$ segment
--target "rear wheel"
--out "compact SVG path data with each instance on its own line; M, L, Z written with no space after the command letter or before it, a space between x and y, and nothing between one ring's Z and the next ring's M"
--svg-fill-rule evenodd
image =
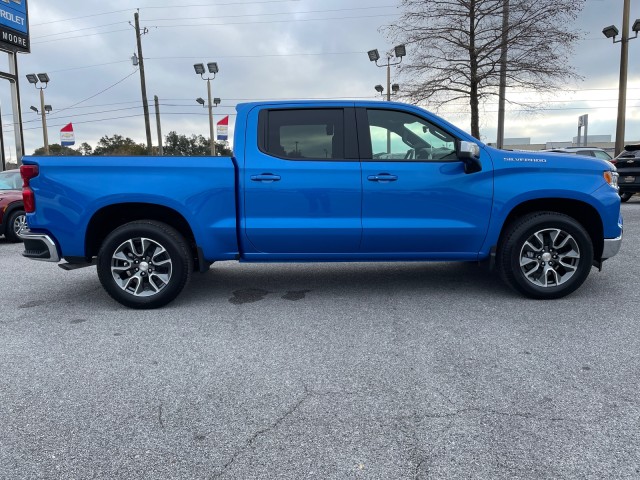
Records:
M498 251L497 261L500 273L504 281L517 291L529 297L539 299L550 299L563 297L575 291L586 279L591 269L593 257L593 247L590 237L582 225L569 216L553 212L538 212L524 217L508 226Z
M618 195L620 195L621 202L627 202L633 195L633 193L627 192L622 192Z
M161 307L175 299L189 280L192 270L192 262L189 248L183 236L173 228L160 222L150 221L139 221L126 224L111 232L104 241L98 254L97 268L100 281L109 295L122 304L131 308L148 309Z
M22 241L19 235L21 234L23 230L27 227L26 215L24 210L16 210L10 214L8 220L6 228L5 235L6 239L10 242L16 243Z

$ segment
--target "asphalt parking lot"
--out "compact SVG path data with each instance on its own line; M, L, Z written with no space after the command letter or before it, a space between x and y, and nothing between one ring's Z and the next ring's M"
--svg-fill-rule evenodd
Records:
M29 261L19 256L23 246L0 242L0 479L257 478L356 478L389 479L640 478L640 327L640 267L636 254L640 228L640 196L623 205L625 237L620 254L592 273L583 287L568 298L554 301L529 301L508 290L497 278L473 265L452 263L251 265L218 263L205 275L196 275L179 299L160 311L132 311L117 304L101 289L94 267L67 273L54 265Z

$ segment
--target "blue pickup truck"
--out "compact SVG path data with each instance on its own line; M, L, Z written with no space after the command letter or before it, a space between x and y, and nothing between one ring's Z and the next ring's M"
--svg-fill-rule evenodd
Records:
M490 264L514 290L532 298L558 298L573 292L584 282L591 269L617 253L621 245L622 225L615 167L607 161L575 156L497 150L485 145L448 122L416 106L387 102L320 101L246 103L238 105L233 157L25 157L21 169L24 182L23 196L30 230L23 235L25 257L53 262L68 270L95 264L102 286L116 301L133 308L156 308L171 302L187 283L193 271L206 272L213 262L228 260L251 262L470 261Z

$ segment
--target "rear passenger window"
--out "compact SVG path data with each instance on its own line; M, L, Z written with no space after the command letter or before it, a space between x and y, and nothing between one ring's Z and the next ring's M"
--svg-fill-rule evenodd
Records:
M295 160L328 160L345 158L344 137L344 109L301 109L299 110L272 110L268 112L267 133L264 146L267 154L281 158Z

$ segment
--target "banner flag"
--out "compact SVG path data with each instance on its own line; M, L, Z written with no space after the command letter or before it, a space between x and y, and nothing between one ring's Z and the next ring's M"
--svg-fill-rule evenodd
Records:
M225 141L228 140L228 130L229 116L227 116L217 123L217 140L221 141Z
M75 136L72 123L70 123L62 128L60 132L61 144L63 146L71 146L75 144Z

